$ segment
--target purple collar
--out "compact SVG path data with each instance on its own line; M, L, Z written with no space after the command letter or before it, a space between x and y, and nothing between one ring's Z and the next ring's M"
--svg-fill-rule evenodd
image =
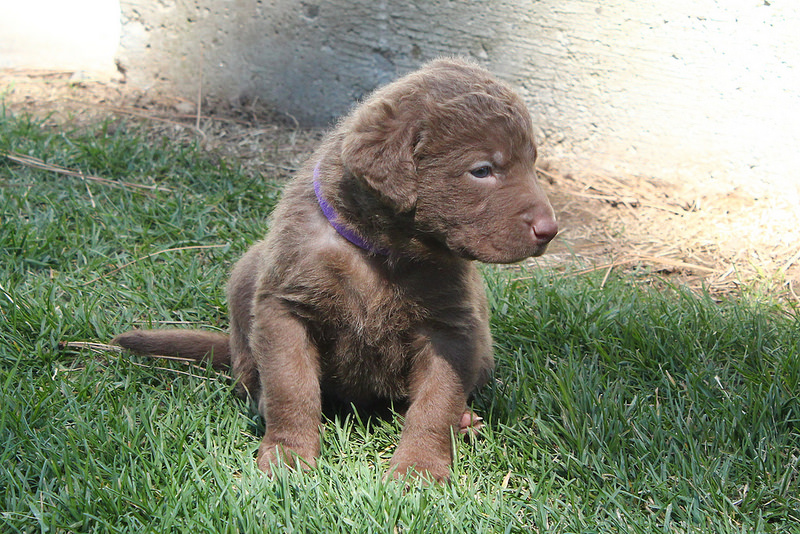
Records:
M388 251L372 246L351 230L347 228L338 221L338 216L333 208L323 197L321 193L321 188L319 180L320 174L320 163L318 163L314 169L313 174L313 185L317 200L322 212L333 228L343 237L356 246L368 252L379 255L388 256Z

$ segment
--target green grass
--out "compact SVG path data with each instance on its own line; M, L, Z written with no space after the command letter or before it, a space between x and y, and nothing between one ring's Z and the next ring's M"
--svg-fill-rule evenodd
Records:
M486 267L496 343L496 383L480 392L474 407L488 420L482 438L459 444L452 485L430 487L387 482L382 478L400 431L399 423L357 414L326 419L319 468L307 473L281 472L271 480L256 470L254 456L263 427L259 418L232 395L232 387L209 371L191 371L181 366L107 353L59 349L59 341L105 341L130 326L181 322L223 330L227 322L223 288L230 265L263 232L280 188L240 172L235 165L193 146L155 137L144 128L116 120L82 132L46 127L39 121L0 113L0 152L17 152L105 178L165 186L172 190L149 195L34 169L0 158L0 532L760 532L800 532L800 321L796 312L766 299L746 298L719 303L678 288L651 289L625 277L569 276L548 272L519 273Z

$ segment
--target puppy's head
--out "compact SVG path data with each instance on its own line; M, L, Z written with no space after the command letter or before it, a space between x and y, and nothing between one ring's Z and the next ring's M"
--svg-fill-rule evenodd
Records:
M538 182L535 170L536 151L529 112L520 98L510 88L476 65L458 60L438 60L378 91L345 121L341 155L344 167L355 177L362 180L397 212L414 212L414 231L436 241L459 256L491 263L510 263L542 254L558 230L553 210Z

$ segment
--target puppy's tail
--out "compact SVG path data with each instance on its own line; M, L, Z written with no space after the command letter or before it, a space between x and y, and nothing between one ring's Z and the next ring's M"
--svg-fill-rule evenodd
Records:
M134 330L116 336L111 343L141 354L165 357L187 359L199 362L210 362L212 367L219 369L225 369L231 366L230 357L229 338L226 334L196 330L174 329L164 330Z

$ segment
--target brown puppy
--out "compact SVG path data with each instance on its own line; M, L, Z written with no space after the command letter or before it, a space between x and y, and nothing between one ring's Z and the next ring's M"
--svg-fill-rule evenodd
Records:
M318 453L322 395L363 406L380 399L408 400L409 405L400 442L390 462L397 476L412 470L441 481L449 476L452 434L470 425L467 397L487 379L493 363L487 304L481 278L472 260L503 264L542 254L558 230L553 211L537 180L534 166L536 155L530 116L523 102L511 89L478 66L461 60L441 59L375 92L330 133L305 168L287 188L274 214L268 238L254 245L234 268L228 287L231 336L195 331L134 331L118 336L114 342L137 352L202 359L211 353L215 367L230 364L241 387L256 401L266 421L266 432L258 452L258 466L267 472L278 459L313 467Z

